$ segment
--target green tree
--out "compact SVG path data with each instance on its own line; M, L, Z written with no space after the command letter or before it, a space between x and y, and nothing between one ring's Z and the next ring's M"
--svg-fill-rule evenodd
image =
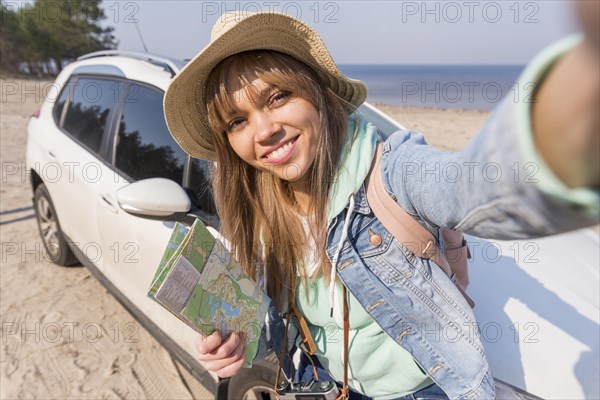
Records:
M19 63L24 57L25 34L20 23L20 19L17 11L1 2L0 7L0 68L5 71L15 72Z
M36 0L32 3L21 3L19 10L12 10L7 7L15 3L2 3L2 44L3 58L2 67L14 71L20 63L26 63L30 72L38 75L53 71L53 65L59 73L65 63L73 60L83 54L94 51L116 48L117 44L112 34L114 27L102 27L101 22L107 18L101 6L102 0ZM4 53L8 54L4 63ZM11 45L18 42L18 45Z

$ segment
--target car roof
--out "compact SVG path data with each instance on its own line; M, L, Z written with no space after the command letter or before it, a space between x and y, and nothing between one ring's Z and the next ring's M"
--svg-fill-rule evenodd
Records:
M172 59L157 55L146 53L138 53L112 50L91 53L81 56L74 62L65 67L63 71L63 75L64 79L73 74L88 74L124 78L151 84L165 91L171 79L184 65L183 61Z

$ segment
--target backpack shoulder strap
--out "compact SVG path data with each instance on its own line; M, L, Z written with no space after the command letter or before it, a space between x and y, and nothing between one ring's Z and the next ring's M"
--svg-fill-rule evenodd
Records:
M456 283L456 277L451 266L444 254L436 244L435 237L401 207L387 192L383 185L381 173L381 154L383 145L380 141L377 146L376 152L366 184L366 194L369 205L383 226L400 242L418 257L431 260L436 264ZM464 291L460 284L456 284L459 290L472 308L475 304ZM466 257L464 261L466 270Z
M381 173L381 159L382 143L378 143L374 160L371 166L370 172L366 182L366 194L369 205L379 220L390 233L413 253L421 258L430 259L440 266L449 277L452 273L450 267L445 259L440 252L433 235L428 231L399 205L387 192L383 185Z

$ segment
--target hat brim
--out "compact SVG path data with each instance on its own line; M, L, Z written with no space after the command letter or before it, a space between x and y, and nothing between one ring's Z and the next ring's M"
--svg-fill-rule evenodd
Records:
M206 85L209 75L216 65L227 57L241 52L255 50L272 50L287 54L324 73L323 76L327 77L330 88L342 98L357 107L364 102L367 96L367 89L363 82L346 78L337 67L322 41L313 29L301 21L283 14L265 13L248 16L213 41L197 54L172 80L165 94L164 101L164 111L167 125L172 135L179 145L190 155L197 158L216 161L217 157L215 151L212 134L209 127L207 110L204 101L206 97Z

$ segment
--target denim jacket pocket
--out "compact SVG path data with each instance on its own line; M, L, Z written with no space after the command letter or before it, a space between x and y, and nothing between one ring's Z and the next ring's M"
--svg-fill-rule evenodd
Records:
M410 249L410 244L401 243L371 214L358 221L358 230L351 239L352 244L365 267L387 287L394 292L399 291L404 293L411 292L414 300L439 316L448 323L453 320L446 315L451 314L462 322L470 323L474 321L473 314L454 284L441 268L431 261L419 258Z
M352 238L352 243L366 267L383 282L389 286L409 278L415 273L415 267L413 263L415 256L405 247L394 238L375 217L371 221Z

